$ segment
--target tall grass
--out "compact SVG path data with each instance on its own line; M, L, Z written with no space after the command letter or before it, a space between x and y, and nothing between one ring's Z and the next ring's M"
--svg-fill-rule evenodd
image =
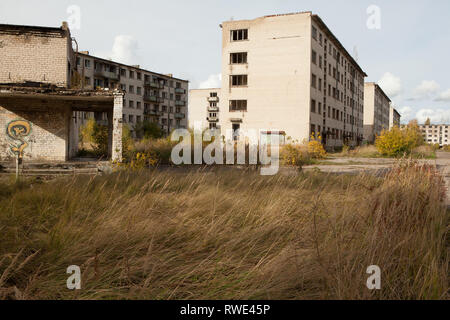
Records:
M27 188L16 188L0 195L0 298L18 299L354 299L448 299L448 260L445 239L448 228L448 214L442 202L444 193L442 180L432 168L414 164L396 167L385 179L362 175L353 177L306 173L295 177L282 175L266 177L251 171L228 170L215 168L196 172L180 169L161 171L121 172L101 177L74 177ZM71 291L66 288L66 270L69 265L79 265L82 272L82 290ZM366 268L376 264L382 269L382 290L368 291Z

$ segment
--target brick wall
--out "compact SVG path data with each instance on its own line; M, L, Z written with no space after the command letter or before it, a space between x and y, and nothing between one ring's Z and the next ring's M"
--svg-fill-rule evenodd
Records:
M14 32L11 30L4 30L0 27L0 83L15 83L27 81L50 83L64 87L68 87L70 83L70 73L68 70L68 63L72 61L71 50L70 31L61 29L59 33L54 31L50 33L22 32Z
M0 161L9 161L14 159L14 155L11 150L11 146L16 146L22 142L11 138L7 133L7 127L10 122L18 120L25 120L31 123L31 133L23 139L29 144L24 150L24 160L63 161L67 160L67 146L70 118L71 114L67 109L52 107L45 107L40 110L26 111L20 111L8 106L7 108L0 106Z

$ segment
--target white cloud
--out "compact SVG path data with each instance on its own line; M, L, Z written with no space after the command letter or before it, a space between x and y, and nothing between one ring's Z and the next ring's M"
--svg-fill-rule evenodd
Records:
M440 87L438 83L437 82L433 80L429 81L428 80L424 80L419 86L414 89L413 96L412 100L417 100L422 99L429 98L430 95L437 93Z
M137 40L133 36L127 35L119 35L115 37L115 38L111 54L111 59L115 61L127 64L133 65L138 63L138 52L139 48Z
M222 87L221 86L222 74L220 73L218 74L213 74L209 76L208 80L201 82L199 86L199 89L218 88Z
M435 100L438 101L450 101L450 89L449 89L445 91L440 94Z
M400 78L395 76L391 73L390 72L386 72L379 81L378 84L383 90L386 94L392 98L400 94L402 90L402 86Z
M423 108L425 109L421 109L416 113L416 117L419 122L420 123L424 123L428 118L430 119L432 123L449 123L450 121L450 109L446 110L442 109L427 109Z

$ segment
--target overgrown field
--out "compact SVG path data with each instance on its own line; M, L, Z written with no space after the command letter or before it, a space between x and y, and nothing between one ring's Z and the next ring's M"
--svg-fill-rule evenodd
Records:
M158 171L120 172L109 176L65 178L38 184L29 182L15 185L0 184L0 299L424 299L448 299L448 255L446 240L449 222L448 213L442 202L444 193L442 181L433 168L414 165L398 165L389 176L382 178L364 175L356 176L336 176L319 173L300 174L296 177L283 175L265 177L250 171L215 169L200 171ZM81 266L83 289L72 291L66 288L66 268L71 265ZM366 268L376 264L382 269L381 290L368 291Z

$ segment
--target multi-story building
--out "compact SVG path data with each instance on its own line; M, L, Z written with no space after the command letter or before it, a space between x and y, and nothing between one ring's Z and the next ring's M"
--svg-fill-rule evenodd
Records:
M392 104L390 106L389 125L389 129L393 128L394 126L399 127L400 127L401 117L400 113L396 110Z
M209 89L204 89L190 90L189 95L189 104L198 107L189 109L189 127L195 127L197 121L203 130L205 128L214 129L220 129L220 126L218 125L220 118L220 112L221 106L219 105L221 100L220 93L221 95L221 88L213 88Z
M217 126L221 129L223 136L228 132L237 133L241 130L257 130L262 140L278 131L282 142L286 138L298 141L308 140L312 134L320 134L328 147L338 147L346 143L350 145L361 144L363 137L364 81L366 74L324 23L320 17L309 12L300 13L266 16L252 20L230 21L222 23L222 90L199 91L191 90L190 108L191 112L190 125L198 119L209 117L209 105L205 103L209 92L217 92L220 100ZM197 104L196 96L202 96Z
M158 123L165 134L169 134L173 129L182 128L187 128L187 113L188 81L176 78L171 75L165 75L143 69L138 66L132 66L92 56L87 52L75 53L76 59L78 86L89 89L101 88L120 89L125 92L123 114L123 122L129 125L132 131L136 124L145 120ZM96 115L97 120L103 120L104 115ZM85 113L76 115L82 119L86 118Z
M431 144L439 144L441 147L446 145L450 145L450 140L449 135L450 125L444 124L440 125L421 125L420 128L421 130L426 143Z
M381 134L382 130L390 128L390 113L391 101L378 84L371 82L369 82L364 84L364 140L371 143L375 141L376 136Z

